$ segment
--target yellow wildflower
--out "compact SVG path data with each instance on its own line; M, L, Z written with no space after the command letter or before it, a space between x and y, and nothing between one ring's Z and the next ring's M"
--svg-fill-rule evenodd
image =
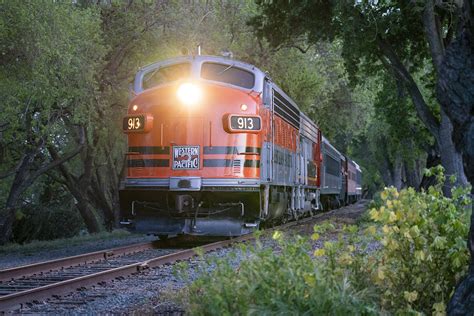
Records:
M280 240L282 237L282 233L279 231L275 231L273 234L272 238L275 240Z
M379 220L380 218L380 213L374 208L375 209L371 209L369 213L370 214L370 218L375 221Z
M316 279L314 275L310 274L305 274L303 277L306 284L310 286L314 286L316 283Z
M416 259L420 261L424 261L425 259L425 253L421 250L419 251L415 251L414 255Z
M311 239L315 241L319 239L320 237L321 236L317 233L313 233L311 237Z
M326 255L325 254L325 250L321 248L320 248L316 250L315 249L314 256L318 256L318 257Z
M433 311L434 309L433 315L440 316L446 315L446 306L443 302L439 302L434 304L433 305Z
M348 254L346 253L342 255L338 260L339 263L343 265L350 265L353 261L352 257Z
M395 222L397 219L397 217L394 212L391 211L389 214L389 217L388 222Z
M372 225L370 226L366 229L366 234L371 235L375 235L376 231L376 230L375 226Z
M380 266L377 270L377 279L380 280L380 281L385 279L385 275L383 270Z
M404 291L404 298L410 303L416 301L418 297L418 293L415 291L410 292L406 291Z

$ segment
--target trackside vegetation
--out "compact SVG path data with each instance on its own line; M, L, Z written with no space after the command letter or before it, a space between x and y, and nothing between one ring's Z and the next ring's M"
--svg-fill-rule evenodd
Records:
M288 314L325 315L422 314L443 315L456 284L465 273L469 258L469 253L465 246L465 237L468 233L471 201L467 190L456 188L452 190L452 197L444 197L442 188L445 181L442 168L437 166L427 172L437 177L437 184L422 192L417 192L411 188L398 191L394 187L387 188L380 193L380 199L367 210L369 219L337 229L333 224L327 222L316 226L311 239L274 232L273 238L277 244L276 250L264 248L258 239L255 246L245 245L239 250L248 258L236 264L234 259L210 259L200 268L202 273L183 293L183 301L189 313L195 315L213 315L234 314L243 315ZM321 247L313 249L314 242L323 238L329 232L338 232L336 239L325 239Z

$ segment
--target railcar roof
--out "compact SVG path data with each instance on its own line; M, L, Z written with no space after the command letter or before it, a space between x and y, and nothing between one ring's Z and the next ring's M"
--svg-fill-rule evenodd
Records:
M335 148L323 134L322 139L323 144L326 144L339 155L341 160L345 159L344 158L344 155L341 154L340 151Z

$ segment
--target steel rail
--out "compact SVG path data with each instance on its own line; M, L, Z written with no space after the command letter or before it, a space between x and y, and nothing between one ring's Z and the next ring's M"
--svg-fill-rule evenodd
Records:
M25 303L50 297L56 295L68 293L83 287L94 285L105 281L109 281L119 277L127 276L136 273L152 268L182 260L190 259L198 254L197 248L192 248L166 255L100 272L86 275L31 289L2 296L0 296L0 311L8 311ZM231 244L255 239L254 234L248 234L234 238L215 242L199 246L205 253L214 250L230 246ZM89 260L94 260L99 257L102 259L110 254L110 251L99 251L95 253L87 254L81 258L81 255L37 264L43 268L52 262L52 266L59 267L60 262L66 262L72 258L78 257L76 262L84 262L84 257L90 254ZM279 229L284 229L295 226L321 217L317 215L315 216L306 218L291 222L269 229L264 230L264 234ZM122 250L134 247L132 245L115 249L116 250ZM153 243L142 244L143 248Z
M22 266L1 270L0 271L0 282L8 281L13 279L32 275L44 272L48 272L53 270L92 262L106 259L115 256L130 253L146 250L154 248L154 242L144 243L126 246L83 254L57 259Z
M7 311L24 303L31 301L43 299L47 298L53 295L63 294L84 287L111 280L118 277L130 275L141 271L181 260L189 259L197 255L196 248L193 248L162 256L157 257L152 259L120 267L63 281L19 292L14 293L0 297L0 311ZM198 247L207 252L221 248L226 247L233 243L248 240L254 238L252 235L246 235L235 238L216 242Z

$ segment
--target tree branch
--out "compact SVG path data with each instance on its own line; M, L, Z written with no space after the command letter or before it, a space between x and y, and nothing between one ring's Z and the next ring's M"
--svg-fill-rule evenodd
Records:
M389 44L379 36L377 36L376 41L379 48L382 54L381 62L386 67L390 67L390 70L394 71L395 76L401 80L405 84L410 95L418 115L433 136L438 140L439 138L439 123L438 121L428 107L415 81Z
M301 53L305 54L311 47L311 45L309 45L305 48L303 48L300 46L296 44L290 44L289 46L290 48L294 48L298 49Z
M441 30L436 22L436 18L434 8L434 4L433 0L427 0L426 3L423 15L423 23L425 31L426 36L429 44L431 54L436 72L439 73L439 69L443 60L445 52L445 48L441 34Z
M10 177L10 176L15 174L16 172L16 167L15 169L4 173L0 174L0 179L2 179Z
M81 140L78 147L74 150L69 153L64 155L63 157L59 157L55 149L50 145L47 146L49 153L53 157L53 161L43 166L36 171L32 174L31 179L33 180L42 174L56 167L61 165L74 157L82 151L85 143L85 135L84 130L82 127L80 130L80 136Z

